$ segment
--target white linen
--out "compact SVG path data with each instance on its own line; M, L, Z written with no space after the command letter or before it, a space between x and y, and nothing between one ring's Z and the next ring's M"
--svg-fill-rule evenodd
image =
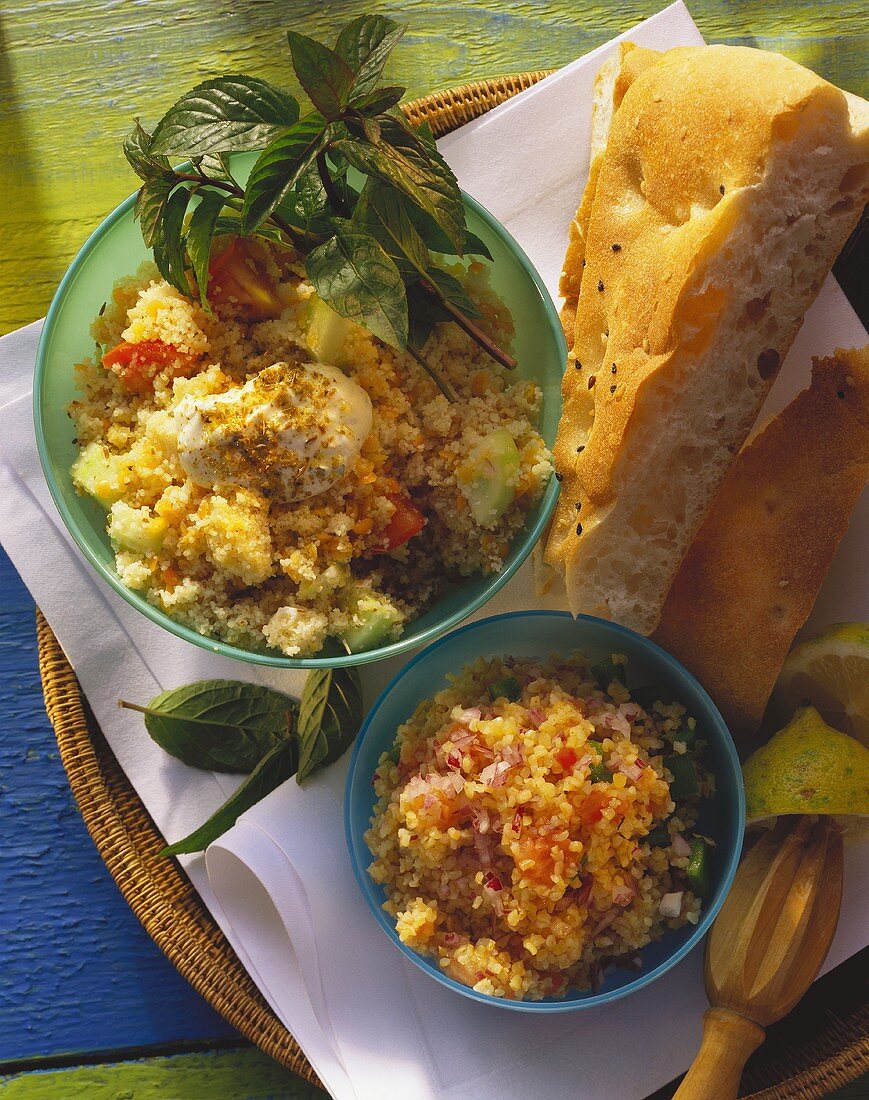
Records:
M342 798L346 759L304 785L289 781L244 816L207 854L182 859L191 879L277 1015L290 1028L332 1094L342 1100L434 1100L555 1098L570 1095L586 1100L640 1099L686 1068L698 1041L704 1002L699 951L648 989L605 1008L539 1019L472 1002L437 986L395 950L370 917L353 879L343 837ZM238 664L166 634L125 603L94 574L68 537L49 496L37 458L31 412L31 377L40 322L0 340L0 538L66 651L111 747L159 828L170 841L187 834L220 804L238 780L189 769L157 748L146 735L139 715L116 708L118 697L146 701L159 691L205 677L243 678L298 693L302 675ZM554 297L566 236L587 170L591 92L594 73L615 45L610 43L440 142L462 185L501 220L525 248ZM832 277L813 306L770 398L766 411L780 408L808 378L809 355L866 342L866 334ZM869 498L863 497L806 629L843 619L869 619L869 593L852 591L851 578L861 575L869 534ZM849 852L842 919L826 967L832 967L865 945L869 882L866 847ZM682 3L679 2L622 36L655 48L702 41ZM542 605L534 596L528 563L478 616ZM362 667L367 703L408 657ZM624 1034L642 1035L642 1056L625 1056Z

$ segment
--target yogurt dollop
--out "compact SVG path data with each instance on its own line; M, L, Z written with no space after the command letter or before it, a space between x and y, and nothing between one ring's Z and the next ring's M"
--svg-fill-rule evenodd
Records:
M180 401L175 411L179 458L186 472L198 484L209 487L225 484L257 490L264 495L291 502L321 494L345 476L371 430L373 421L371 400L363 388L336 367L322 363L278 362L264 369L241 386L201 398L189 396Z

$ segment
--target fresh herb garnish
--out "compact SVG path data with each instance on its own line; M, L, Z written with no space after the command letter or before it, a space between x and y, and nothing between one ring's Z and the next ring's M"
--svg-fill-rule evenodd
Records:
M246 682L222 680L201 681L159 694L146 707L121 701L119 706L144 713L146 729L157 744L189 766L220 772L250 773L236 791L207 821L188 836L163 850L163 856L200 851L234 824L238 817L295 773L300 784L319 769L338 759L354 741L362 722L362 697L358 671L354 668L314 671L309 674L300 701L268 688Z
M300 784L317 769L337 760L354 740L362 721L362 701L361 686L357 670L353 668L316 669L308 674L299 706L297 734L300 747L300 758L296 777Z
M404 31L397 23L382 16L359 16L343 28L333 48L289 30L290 62L314 109L303 112L293 95L265 81L240 74L209 79L182 96L149 133L138 123L123 145L126 157L143 182L134 207L146 242L163 277L185 295L194 292L208 309L209 263L215 239L226 234L264 238L290 247L305 257L307 275L319 296L339 314L365 326L377 338L417 360L451 401L456 395L421 356L423 346L436 322L455 321L502 366L513 367L516 361L495 346L476 321L481 315L459 281L442 269L445 256L491 256L485 244L467 230L464 204L454 175L437 150L429 127L412 128L397 107L405 88L379 85L386 60ZM232 175L232 154L258 151L245 187ZM168 157L189 157L189 167L173 169Z
M160 693L146 707L121 701L121 707L141 712L150 737L167 752L192 767L227 773L250 773L271 749L291 735L300 706L295 699L260 685L227 680L207 680Z

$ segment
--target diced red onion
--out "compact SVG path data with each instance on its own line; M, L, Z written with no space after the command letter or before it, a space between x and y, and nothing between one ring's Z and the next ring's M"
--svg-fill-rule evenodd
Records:
M679 857L688 857L691 853L691 846L680 834L676 834L672 838L671 844L674 854Z
M498 760L487 766L480 772L480 780L487 786L493 788L497 788L502 786L506 783L507 773L511 768L511 764L505 760Z
M458 751L452 750L446 753L445 760L447 766L457 771L461 770L462 758Z
M481 865L487 867L491 865L494 842L494 837L490 834L484 835L476 831L474 833L474 845Z
M620 884L613 888L612 898L615 904L623 907L629 905L635 896L636 892L636 888L630 884Z
M424 798L423 803L423 808L428 809L432 808L438 801L435 795L431 793L427 793Z
M489 830L491 822L488 810L484 806L474 809L472 821L474 829L482 834L486 834Z
M620 909L612 908L602 915L592 930L591 937L594 938L601 932L608 928L618 914Z
M684 891L678 891L664 894L659 904L659 914L665 918L678 918L681 913L681 907Z
M642 775L644 768L637 762L630 764L621 763L620 769L625 776L632 782L636 783Z
M453 715L454 719L458 722L464 724L481 719L482 712L479 707L474 707L465 709L458 713Z
M403 796L409 800L414 800L423 795L427 795L430 790L430 784L419 775L415 775L410 778L406 784L403 791Z
M524 752L521 746L515 744L511 744L502 750L502 759L507 762L510 766L516 766L522 763L524 759Z
M546 717L545 713L539 708L530 708L527 712L527 719L532 728L538 729L543 722L545 721Z

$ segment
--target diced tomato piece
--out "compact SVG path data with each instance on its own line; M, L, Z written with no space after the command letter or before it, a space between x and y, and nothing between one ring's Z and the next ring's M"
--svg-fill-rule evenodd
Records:
M173 375L188 377L195 372L198 366L198 358L160 340L153 339L134 343L123 342L106 353L101 360L103 366L117 375L131 392L146 393L153 391L153 377L169 364L173 366Z
M565 772L568 772L572 770L578 758L576 751L573 748L565 746L558 750L555 754L555 758Z
M283 308L283 303L277 294L273 283L260 260L254 256L249 242L242 238L233 238L229 245L210 260L208 296L212 302L227 303L234 301L248 310L255 319L272 319L279 316Z
M593 789L581 804L578 810L578 816L585 825L590 826L601 820L605 808L609 803L611 795L599 789Z
M421 531L426 522L424 514L415 506L410 498L406 496L388 494L388 498L395 506L395 510L389 522L382 533L383 543L373 551L379 553L391 551L404 544Z

